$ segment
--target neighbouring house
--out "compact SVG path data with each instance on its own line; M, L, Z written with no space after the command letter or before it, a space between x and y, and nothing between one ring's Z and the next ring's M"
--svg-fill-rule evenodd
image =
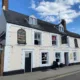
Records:
M57 25L47 22L43 21L38 19L34 16L33 15L29 16L23 14L17 13L19 12L12 11L8 9L8 0L2 0L2 4L3 10L2 8L2 13L0 16L0 75L7 75L20 73L29 72L46 69L46 68L50 68L54 60L55 61L58 59L60 63L62 63L67 66L70 65L75 64L79 64L80 62L80 35L75 33L73 33L67 30L66 23L66 21L62 19L62 21Z

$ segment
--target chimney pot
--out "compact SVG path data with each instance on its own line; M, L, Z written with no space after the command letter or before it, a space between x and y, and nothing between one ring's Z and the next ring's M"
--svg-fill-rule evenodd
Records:
M61 23L63 26L66 31L66 22L63 18L61 21Z
M2 7L4 10L8 10L8 0L2 0Z

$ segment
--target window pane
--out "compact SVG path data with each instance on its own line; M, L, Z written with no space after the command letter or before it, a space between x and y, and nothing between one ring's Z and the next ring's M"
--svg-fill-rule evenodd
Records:
M40 45L41 43L41 33L36 32L34 36L34 44L36 45Z
M46 64L48 62L46 61L42 61L42 64Z
M63 44L67 44L68 43L67 38L67 36L62 36L61 39L61 43Z
M74 60L77 60L76 52L73 53Z
M35 33L35 39L37 39L37 33Z
M56 41L52 41L52 44L55 45L56 45Z
M56 53L55 55L57 63L58 62L60 62L60 53Z
M74 43L76 48L78 48L78 44L77 39L74 39Z
M41 38L39 33L38 35L38 39L40 39Z
M56 45L56 36L52 36L52 45Z
M52 41L56 41L56 36L52 36Z
M30 22L28 23L33 24L33 20L30 16L29 21Z
M42 53L42 64L46 64L47 62L47 53Z
M39 41L38 40L34 40L34 44L37 45L39 45Z

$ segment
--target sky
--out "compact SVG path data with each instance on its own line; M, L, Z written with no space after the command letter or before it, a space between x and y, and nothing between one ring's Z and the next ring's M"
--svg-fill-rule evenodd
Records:
M36 18L47 21L51 23L56 24L60 23L61 18L62 19L65 19L67 23L67 29L70 31L80 34L80 0L9 0L9 9L23 14L27 15L31 16L29 15L34 15ZM2 0L0 0L0 12L1 10Z

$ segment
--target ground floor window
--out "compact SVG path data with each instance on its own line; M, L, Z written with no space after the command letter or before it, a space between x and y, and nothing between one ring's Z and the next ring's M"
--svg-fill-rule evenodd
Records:
M75 51L73 54L74 61L78 60L77 59L77 55Z
M56 61L59 62L61 61L61 56L59 52L56 52L55 55Z
M42 64L47 64L48 62L48 53L46 52L42 52L41 59L42 57Z

